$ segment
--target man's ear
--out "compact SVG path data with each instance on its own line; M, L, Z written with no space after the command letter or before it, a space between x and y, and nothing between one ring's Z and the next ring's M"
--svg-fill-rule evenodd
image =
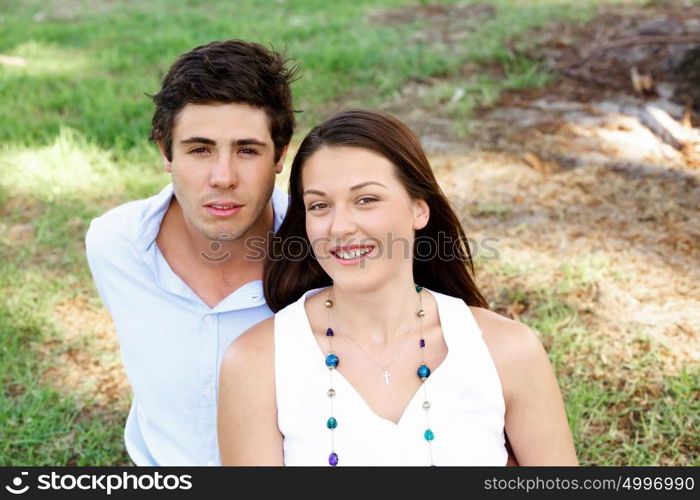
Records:
M172 161L168 160L164 146L161 140L157 142L161 154L161 158L163 163L164 169L168 172L172 172Z
M280 156L279 160L276 162L275 166L275 170L276 174L278 174L282 172L287 151L288 151L288 144L281 149Z
M428 205L426 201L421 199L413 201L414 207L414 218L413 229L418 230L422 229L427 226L429 220L430 214L430 210Z

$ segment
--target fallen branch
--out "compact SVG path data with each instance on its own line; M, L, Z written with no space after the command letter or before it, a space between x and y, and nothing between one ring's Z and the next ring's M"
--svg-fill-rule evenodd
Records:
M676 150L684 152L695 142L692 130L686 129L677 121L661 108L648 103L643 107L628 105L622 107L622 113L636 117L647 128L664 142L670 145Z
M618 81L611 78L607 78L599 75L595 75L585 70L576 70L570 67L555 67L554 69L565 76L586 83L594 83L603 86L607 86L615 88L622 88Z
M640 37L635 37L613 40L595 49L595 53L612 49L634 45L649 44L677 44L700 43L700 33L694 33L696 34L678 35L664 35Z

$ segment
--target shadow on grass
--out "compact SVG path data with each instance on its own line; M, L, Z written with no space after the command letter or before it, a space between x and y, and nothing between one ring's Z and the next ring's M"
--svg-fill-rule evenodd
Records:
M103 316L94 314L99 298L92 283L84 252L84 236L91 219L115 204L110 190L91 192L64 192L59 196L47 197L40 188L34 195L13 193L13 183L0 183L0 211L5 226L11 229L4 236L0 250L0 293L4 298L0 307L0 376L0 421L4 422L0 443L0 463L4 465L131 465L123 444L123 432L128 404L126 393L120 390L109 396L120 400L97 401L93 392L98 391L113 357L118 357L116 343L107 334ZM56 313L58 304L73 304L70 318L59 318ZM90 371L79 364L86 359L90 364ZM77 350L82 354L74 360L69 355ZM71 370L70 377L63 378L62 372ZM95 363L100 365L102 372L96 373ZM145 188L142 184L136 184L137 191ZM112 373L111 378L119 379L120 375ZM153 185L153 193L161 186Z
M122 412L98 409L79 395L62 394L57 389L38 382L43 372L51 366L52 358L36 354L43 344L55 334L47 321L25 304L20 309L3 303L0 307L0 344L4 347L0 352L0 384L2 396L0 400L0 419L3 423L3 438L0 442L0 463L6 466L29 465L33 466L80 465L130 465L122 440L123 426L126 415Z

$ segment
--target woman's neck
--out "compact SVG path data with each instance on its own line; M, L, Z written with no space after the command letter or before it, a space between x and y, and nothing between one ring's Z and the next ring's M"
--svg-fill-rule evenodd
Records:
M328 291L333 301L332 322L335 329L346 332L357 339L362 339L379 347L394 344L416 324L416 313L418 309L419 297L411 276L405 278L383 283L374 289L360 291L346 290L334 284Z

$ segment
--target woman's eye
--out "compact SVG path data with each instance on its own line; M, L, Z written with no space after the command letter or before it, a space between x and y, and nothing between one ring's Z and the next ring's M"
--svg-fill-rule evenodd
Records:
M324 203L316 203L311 205L310 205L308 209L310 211L319 210L326 207L328 205Z
M358 200L358 203L363 205L378 201L377 199L370 197L365 197Z

